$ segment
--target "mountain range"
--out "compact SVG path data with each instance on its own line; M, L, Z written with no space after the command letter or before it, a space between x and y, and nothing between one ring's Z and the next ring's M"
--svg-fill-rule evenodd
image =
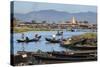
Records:
M65 12L53 10L41 10L39 11L33 11L25 14L15 13L14 12L14 17L18 19L23 21L30 22L33 20L40 21L44 21L55 22L66 21L70 21L71 20L73 16L78 20L76 21L88 21L90 23L96 23L97 21L97 13L93 12L87 12L73 13Z

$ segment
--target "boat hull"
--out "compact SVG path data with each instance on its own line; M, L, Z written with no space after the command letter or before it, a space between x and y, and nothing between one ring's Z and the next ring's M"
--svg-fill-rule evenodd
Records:
M63 61L86 61L97 60L97 58L95 57L81 58L71 58L67 57L69 58L65 58L53 57L47 57L39 56L35 56L36 59L45 60L50 60Z
M59 40L54 40L49 38L45 38L45 40L51 43L59 43L62 42L58 39Z
M27 40L26 39L22 40L17 40L17 42L20 42L18 43L23 42L36 42L40 40L41 36L37 37L39 38L35 38Z
M63 47L73 49L74 49L78 50L76 49L81 50L96 50L98 48L95 46L80 46L68 45L60 45Z

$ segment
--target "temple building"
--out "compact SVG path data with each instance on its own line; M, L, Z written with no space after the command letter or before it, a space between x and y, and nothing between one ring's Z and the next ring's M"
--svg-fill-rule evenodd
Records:
M96 29L97 26L96 24L92 24L87 21L84 20L84 21L80 21L76 19L76 17L74 16L72 17L72 19L67 21L66 22L64 21L63 23L61 20L60 23L49 23L50 22L42 23L40 22L41 23L23 22L23 23L20 23L16 25L16 27L29 27L29 28L34 28L35 30L36 28L43 28L43 29L66 29L66 28L74 28L74 29L88 29L88 28L91 28L91 29L93 28L93 29ZM19 22L19 21L16 21L16 22ZM15 21L13 21L14 23ZM15 19L14 20L15 20Z
M73 16L71 20L70 21L69 26L72 27L77 27L78 25L78 23L75 17Z

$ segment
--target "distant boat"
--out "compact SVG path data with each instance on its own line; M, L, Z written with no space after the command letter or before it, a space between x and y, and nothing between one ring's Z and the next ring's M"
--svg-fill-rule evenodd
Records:
M72 28L71 29L67 29L67 31L75 32L76 30Z
M36 42L40 40L41 36L36 37L38 38L28 39L19 39L16 41L20 43L21 42Z
M71 32L75 32L75 29L71 29Z
M94 57L96 52L95 50L93 51L79 51L73 52L75 51L67 52L55 52L57 51L53 52L48 52L48 54L52 54L52 55L57 57L61 57L74 58L85 58L90 56L91 58L91 56Z
M59 32L59 30L56 35L59 36L63 35L63 32Z
M45 40L51 43L60 43L62 41L59 39L57 39L45 38Z

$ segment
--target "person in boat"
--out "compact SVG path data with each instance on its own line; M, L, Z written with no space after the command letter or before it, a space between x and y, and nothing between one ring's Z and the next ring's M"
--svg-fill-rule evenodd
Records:
M62 34L61 39L62 42L64 39Z
M58 30L57 35L62 35L63 34L63 30L62 32L59 32Z
M63 34L63 31L60 33Z
M35 34L35 38L38 38L38 34Z
M52 35L53 38L51 39L55 40L56 39L56 35Z
M59 31L57 31L57 34L59 34Z
M61 33L62 37L61 35L61 41L63 41L64 40L63 35L63 30Z
M24 39L24 33L22 33L22 39Z
M27 42L29 39L27 36L26 38Z
M71 32L75 32L74 27L73 29L72 27Z

